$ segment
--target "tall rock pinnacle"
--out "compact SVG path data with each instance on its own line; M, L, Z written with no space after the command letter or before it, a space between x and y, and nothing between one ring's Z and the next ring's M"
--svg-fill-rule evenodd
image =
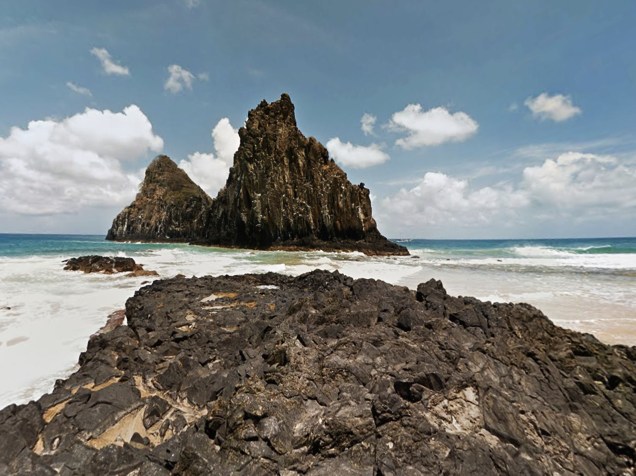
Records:
M387 240L379 233L372 215L368 189L362 185L354 185L349 182L345 173L331 160L325 147L312 137L308 139L297 128L294 107L288 95L284 93L279 100L270 104L263 100L248 116L246 124L239 132L241 141L225 188L221 190L212 207L206 241L216 244L261 248L276 247L291 247L356 250L371 254L407 254L405 249Z

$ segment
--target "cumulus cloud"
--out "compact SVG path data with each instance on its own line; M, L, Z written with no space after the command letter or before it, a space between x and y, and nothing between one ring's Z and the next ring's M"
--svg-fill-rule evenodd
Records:
M175 94L181 91L185 88L191 90L193 81L195 80L194 74L178 65L174 64L168 67L169 76L164 85L164 89L174 94Z
M636 168L630 168L624 165L615 157L575 152L567 152L554 159L548 159L540 166L528 167L524 169L522 186L534 202L562 209L579 209L605 207L622 209L636 207Z
M130 105L121 112L101 111L88 108L83 112L59 121L51 120L30 121L26 129L13 127L7 137L0 139L0 207L7 212L31 215L45 215L77 212L85 207L123 205L134 197L140 178L139 174L126 172L122 166L123 162L143 157L148 151L159 152L163 147L163 140L153 133L150 121L136 105Z
M503 212L510 212L527 204L527 199L524 193L505 186L487 187L472 189L467 180L458 179L439 172L427 172L417 185L409 189L403 188L397 193L382 200L380 204L383 211L397 227L405 230L410 227L433 226L448 224L459 224L463 226L484 225Z
M201 2L201 0L183 0L183 2L187 8L191 9L200 6Z
M233 128L228 118L222 118L212 130L211 135L213 141L214 153L207 153L195 152L189 155L187 159L180 161L179 165L190 177L195 182L210 196L214 197L225 184L229 173L229 170L233 163L233 157L240 144L240 140L237 129Z
M90 97L92 97L92 92L87 88L79 86L71 82L67 82L66 85L70 90L78 94Z
M582 222L615 216L624 217L627 211L636 213L636 167L624 164L616 157L574 152L566 152L553 159L547 159L541 165L524 168L515 185L501 183L483 187L474 187L468 180L452 177L442 173L428 172L413 188L404 188L378 202L378 211L384 222L397 233L425 234L429 230L436 228L451 230L455 227L472 228L479 231L491 226L498 231L514 224L548 221Z
M374 126L377 120L377 117L368 113L364 113L360 120L361 124L361 129L365 135L374 135Z
M99 59L103 70L106 74L111 75L117 75L126 76L130 75L128 67L123 66L115 62L112 58L109 52L105 48L101 48L94 47L90 51L93 55Z
M582 113L581 109L573 105L571 97L559 94L551 96L545 92L535 97L530 97L525 100L524 104L529 108L532 113L533 117L543 120L551 120L557 122L562 122Z
M381 164L389 160L390 156L382 150L381 146L377 144L372 144L368 146L360 146L347 142L343 143L338 137L329 140L326 145L329 152L338 163L344 166L354 168L365 168Z
M404 109L393 114L388 125L389 129L400 132L404 132L408 135L397 140L396 145L408 150L428 146L433 146L448 142L461 142L475 134L479 125L467 114L463 112L451 113L443 107L437 107L423 112L421 104L409 104Z

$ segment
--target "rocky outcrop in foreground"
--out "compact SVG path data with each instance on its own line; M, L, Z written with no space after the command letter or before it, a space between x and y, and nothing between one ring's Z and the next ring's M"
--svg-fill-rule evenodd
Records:
M370 254L408 254L407 249L389 241L380 234L372 215L369 191L363 185L352 185L343 170L330 158L327 149L313 137L307 139L297 127L294 105L286 93L279 100L271 103L263 101L249 113L245 126L239 130L240 146L234 157L234 163L225 187L220 191L212 207L206 238L207 243L255 248L312 248L360 251Z
M264 474L414 475L428 474L633 474L636 454L636 347L605 346L592 337L558 328L531 305L493 304L447 295L440 282L431 280L414 291L373 280L354 280L337 273L317 271L295 278L275 274L163 280L141 289L125 305L128 324L92 338L80 359L80 369L36 402L0 410L0 475L33 471L38 474Z
M159 276L156 271L145 270L141 264L137 264L133 258L123 257L106 257L95 255L76 257L64 261L65 265L63 270L76 271L81 271L85 273L94 273L111 274L125 272L129 272L128 276Z
M240 144L226 184L214 201L189 179L185 172L166 156L160 156L149 166L140 192L133 203L116 217L107 235L108 240L129 240L191 242L202 244L263 249L312 249L358 251L371 255L408 255L407 249L388 240L380 234L372 214L369 192L363 185L351 185L346 174L329 157L327 149L313 137L307 139L297 127L294 106L286 93L279 100L270 104L264 101L249 113L245 126L239 130Z
M120 212L114 220L106 236L106 240L123 241L189 242L201 240L207 225L207 214L213 200L197 185L168 157L164 155L156 157L147 168L140 190L132 204Z

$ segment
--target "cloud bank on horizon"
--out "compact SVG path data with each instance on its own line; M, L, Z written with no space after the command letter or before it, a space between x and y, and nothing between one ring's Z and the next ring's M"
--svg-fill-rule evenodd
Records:
M49 215L75 213L102 206L125 205L134 197L142 177L141 172L126 172L123 165L127 161L134 161L150 152L159 153L163 147L163 139L154 133L150 121L137 105L130 105L120 112L102 111L88 108L83 112L61 120L48 119L29 122L25 130L14 126L7 137L0 139L0 208L5 212L27 215Z
M365 4L345 27L334 12L320 4L302 8L293 2L257 2L248 9L199 0L160 0L150 5L123 4L107 9L87 4L72 13L37 0L35 10L15 2L0 23L0 56L5 60L0 82L8 93L0 120L0 232L103 232L109 225L97 210L113 210L132 201L146 164L159 152L168 154L212 197L224 184L239 144L238 130L248 109L287 90L295 101L300 129L316 136L354 182L365 182L372 191L376 218L383 233L390 236L444 238L636 235L636 142L631 125L636 123L636 83L626 80L636 68L636 59L623 47L635 38L636 4L621 0L607 8L584 0L575 19L566 8L541 0L525 5L504 5L486 19L474 2L460 0L456 7L407 1L391 8ZM381 21L386 28L367 33Z

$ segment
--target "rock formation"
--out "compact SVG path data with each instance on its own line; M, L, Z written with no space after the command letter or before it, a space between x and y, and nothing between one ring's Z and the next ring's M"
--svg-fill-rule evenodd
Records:
M407 255L407 249L391 242L380 234L372 215L369 191L362 185L351 185L346 175L329 157L327 150L313 137L307 139L297 127L293 105L288 95L283 94L279 101L268 104L265 100L249 113L245 127L240 129L240 144L226 184L213 202L166 156L159 157L149 167L141 191L133 203L116 217L106 239L119 240L174 241L263 249L272 248L362 251L368 254Z
M126 276L159 276L156 271L145 270L141 264L137 264L133 258L119 257L106 257L94 255L84 256L76 258L71 258L64 261L65 265L63 270L77 271L81 271L85 273L98 273L109 274L125 272L130 273Z
M525 304L489 304L472 298L450 297L438 281L421 284L415 292L374 280L354 280L337 273L317 271L295 278L275 274L163 280L139 290L125 305L128 324L92 338L80 359L80 369L37 401L0 410L0 474L243 474L248 475L293 474L407 475L442 474L634 474L636 456L636 347L602 345L594 337L555 327L541 312Z
M132 204L118 214L107 234L106 240L131 241L187 242L200 240L206 227L207 214L212 201L208 195L197 185L166 155L156 157L148 167L140 190Z
M286 93L279 100L270 104L263 100L249 115L245 126L239 130L240 144L225 188L220 191L213 205L205 241L215 244L256 248L287 247L357 250L370 254L408 254L405 248L390 242L380 234L372 215L368 189L363 184L354 185L349 182L345 173L329 157L328 150L313 137L307 139L297 127L294 106Z

